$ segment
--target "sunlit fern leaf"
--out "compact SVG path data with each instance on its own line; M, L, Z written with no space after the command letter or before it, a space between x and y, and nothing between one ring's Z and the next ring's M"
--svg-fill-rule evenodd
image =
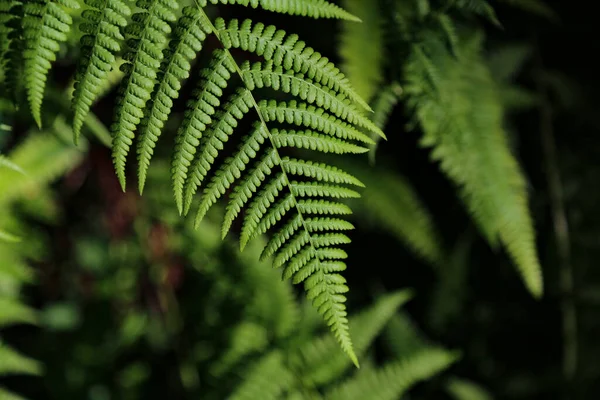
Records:
M228 85L231 77L235 72L235 62L227 52L218 50L213 53L213 57L208 67L202 70L201 74L203 78L200 87L188 102L184 120L178 131L172 165L172 171L173 187L176 203L180 213L183 213L183 192L189 168L194 159L199 144L203 134L213 120L214 116L220 103L220 99ZM185 205L186 213L190 205Z
M463 199L481 230L492 245L499 241L504 244L521 274L526 285L534 296L541 296L543 289L542 277L536 250L534 228L528 208L525 181L518 164L509 147L503 125L503 110L496 86L480 54L480 36L475 34L469 42L462 42L460 58L452 56L441 41L433 38L416 46L406 68L407 83L404 87L409 107L414 110L415 116L423 131L422 145L433 148L432 155L433 159L440 161L442 170L460 187Z
M338 344L328 335L313 340L309 343L302 346L299 352L297 362L306 382L319 386L336 381L347 369L351 365L348 357L340 350ZM392 317L402 305L412 298L412 293L409 289L385 295L378 299L376 303L358 314L351 317L350 322L350 330L357 355L362 356L381 332Z
M457 359L457 354L442 349L432 348L427 348L399 361L390 363L378 369L366 368L358 372L356 376L329 391L325 397L329 400L360 400L364 399L389 400L395 400L401 397L413 386L421 381L429 379L452 365Z
M125 191L125 168L127 155L135 137L135 132L144 116L144 110L151 97L159 72L167 37L171 32L170 22L176 21L176 16L174 12L178 7L177 0L138 0L137 5L142 11L135 13L132 17L133 22L126 27L125 32L129 37L127 41L128 50L124 55L125 63L121 65L121 70L126 74L121 86L116 109L116 119L111 128L113 135L113 161L121 186Z
M234 19L227 23L219 17L214 24L222 44L227 48L238 48L255 53L267 60L273 60L276 65L282 65L285 69L304 74L311 79L336 91L370 111L369 106L351 86L348 80L333 63L309 47L294 34L289 35L273 26L266 26L261 23L253 24L251 20L246 20L241 23Z
M293 373L289 371L284 362L284 358L281 352L276 350L268 353L250 367L248 374L241 385L228 398L232 400L253 400L257 399L272 400L277 400L286 389L291 386L294 379Z
M385 49L384 34L382 23L384 19L381 14L382 9L377 1L351 0L342 0L342 6L348 11L361 19L363 23L357 23L353 21L343 21L342 26L339 53L342 59L341 69L353 84L358 94L369 102L373 99L383 79L384 71L384 53Z
M143 191L147 172L156 143L164 125L171 111L173 104L173 100L177 98L182 85L182 81L190 77L191 63L202 48L203 41L210 32L205 21L203 22L204 14L195 7L186 7L182 10L183 15L179 20L168 48L164 52L164 57L152 97L146 109L146 113L140 129L140 134L138 146L138 163L139 191Z
M73 128L76 144L79 137L81 128L92 104L98 96L100 90L109 78L109 74L116 62L116 56L121 50L120 42L124 40L121 31L127 24L127 18L131 12L127 4L121 0L84 0L89 7L82 12L82 17L87 20L79 26L84 35L81 39L82 54L76 75L72 102L74 111Z
M361 20L344 9L336 5L325 0L197 0L203 7L208 2L214 4L238 4L255 8L260 7L266 10L293 15L300 15L315 18L332 18L349 20L354 21L359 21Z
M372 121L379 129L383 130L387 124L390 116L394 108L397 104L402 93L402 88L398 83L394 82L383 88L377 95L372 103L372 107L374 111L372 117ZM378 146L381 139L378 135L371 134L371 137L375 143L370 148L369 159L372 165L375 163L375 158Z
M303 73L296 73L292 70L286 70L281 66L275 66L273 59L263 63L256 63L251 66L248 61L241 65L241 70L244 82L249 90L266 87L287 93L316 106L328 111L340 119L365 129L381 137L383 132L368 118L363 115L347 97L319 83L313 81L310 77Z
M22 21L23 29L23 36L25 40L25 49L23 53L24 61L24 72L25 86L29 103L33 117L39 127L41 127L41 110L48 73L53 63L56 59L56 55L60 48L60 42L65 42L73 20L64 7L79 9L79 2L75 0L26 0L23 5L24 16Z

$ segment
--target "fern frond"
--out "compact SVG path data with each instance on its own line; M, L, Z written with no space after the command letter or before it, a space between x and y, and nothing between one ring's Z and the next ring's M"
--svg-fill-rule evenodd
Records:
M144 119L140 128L140 135L138 147L138 168L139 192L143 192L148 167L158 138L173 106L173 100L177 98L183 81L189 77L192 62L201 50L203 42L209 32L207 25L203 20L204 16L196 7L184 7L183 16L179 19L178 24L174 31L174 37L170 42L169 46L164 52L163 64L157 78L158 82L153 93Z
M126 158L135 136L135 131L144 117L144 110L151 97L159 72L163 55L162 51L167 41L167 35L172 32L169 23L177 20L174 12L178 7L177 0L138 0L137 5L142 11L135 13L132 17L133 22L125 28L125 32L130 36L127 42L128 50L124 57L126 61L120 68L126 74L120 89L120 95L117 101L116 118L111 129L113 134L113 160L119 181L123 190L125 190L125 172Z
M457 58L451 55L439 40L431 40L415 48L406 71L408 101L424 131L422 146L433 147L432 158L440 161L442 170L460 187L465 202L485 236L492 245L499 241L504 244L521 274L526 285L534 296L539 297L543 290L542 276L535 246L534 228L528 208L525 181L517 162L511 152L503 126L503 111L498 92L487 67L480 58L479 38L461 45L461 56Z
M283 102L267 101L263 100L258 104L262 115L266 122L275 122L293 124L300 127L305 127L338 137L339 138L355 140L368 144L374 144L374 141L367 135L361 132L351 125L341 120L319 108L305 103L299 103L294 100L287 102Z
M383 80L384 58L385 45L384 40L382 9L377 1L351 0L345 0L341 3L345 9L357 16L363 21L359 24L351 21L342 23L339 53L342 59L341 69L353 84L359 94L368 102L372 100Z
M390 173L384 168L373 169L366 166L353 164L346 166L346 169L362 180L370 183L361 193L363 199L354 206L362 211L360 215L372 221L378 228L386 230L403 243L419 257L435 266L439 266L444 256L444 250L440 235L427 208L410 182L400 175Z
M282 66L287 70L293 70L297 73L304 74L314 81L339 92L371 112L370 107L350 85L348 80L333 63L298 39L297 35L288 35L283 31L271 25L266 27L260 23L253 24L251 20L246 20L241 23L234 19L227 23L219 17L214 24L224 48L237 48L255 53Z
M325 336L316 339L301 348L299 354L302 366L303 376L306 381L318 386L332 382L341 376L350 365L348 358L342 353L333 339L329 336ZM363 355L388 322L401 306L412 298L412 291L404 290L383 296L373 305L350 319L350 330L356 351L359 356Z
M429 348L421 351L400 361L390 363L379 369L363 369L353 378L328 392L326 399L331 400L351 400L355 399L394 400L399 398L418 382L428 379L446 369L457 360L457 354L441 349Z
M246 87L250 90L266 87L288 93L320 108L327 110L340 119L381 135L381 131L371 120L367 118L344 96L327 87L313 81L305 75L291 70L284 71L282 66L275 67L272 59L264 63L256 63L250 66L249 62L242 64L241 69L245 82Z
M219 105L224 90L228 85L229 80L236 70L234 61L227 52L218 50L213 53L213 57L208 68L202 70L203 79L200 84L200 89L196 91L194 98L189 101L184 120L178 131L172 165L172 171L173 189L177 206L180 213L183 213L183 192L189 169L194 157L203 134L211 123Z
M293 374L289 371L284 362L283 354L279 351L272 351L251 366L248 374L245 378L243 384L239 386L229 398L232 400L253 400L257 399L276 400L280 398L281 393L291 385L294 379Z
M33 117L39 127L41 127L41 110L48 73L51 68L52 62L56 60L56 54L60 48L60 42L67 41L67 35L70 30L73 20L64 7L78 10L80 6L77 0L29 0L23 3L23 34L25 41L25 49L23 53L24 61L24 72L25 86L30 107Z
M22 75L23 51L22 23L23 13L23 5L21 1L13 0L15 1L3 1L0 5L0 70L2 79L1 83L4 83L6 97L10 96L16 108L18 108L20 93L20 83Z
M360 19L340 7L325 0L201 0L200 3L202 6L206 6L207 1L213 4L239 4L245 6L250 6L254 8L260 7L268 11L288 14L293 15L298 15L315 18L331 18L355 21L360 21Z
M77 144L81 128L92 104L98 96L100 90L109 78L109 74L116 62L116 56L121 50L120 43L124 38L121 31L127 24L131 10L123 0L85 0L86 4L90 7L82 12L82 17L88 20L80 25L80 29L84 34L81 39L82 53L75 80L72 104L74 110L73 129L75 135L74 139Z

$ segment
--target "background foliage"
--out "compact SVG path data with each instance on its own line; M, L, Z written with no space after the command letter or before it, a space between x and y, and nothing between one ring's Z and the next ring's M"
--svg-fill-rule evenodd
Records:
M14 113L5 99L0 107L0 400L17 398L6 390L31 399L314 399L534 399L590 399L599 397L598 290L595 263L600 229L597 205L597 66L591 57L599 43L582 41L599 35L588 2L517 0L491 1L379 1L345 0L337 3L362 19L364 24L283 16L237 6L219 8L222 17L252 18L286 28L341 65L356 89L374 108L373 119L388 135L366 158L335 160L367 184L360 199L352 199L354 230L347 272L350 328L362 368L355 371L308 303L265 262L258 261L262 239L241 254L233 240L220 241L221 209L213 209L198 231L177 213L169 188L169 149L158 147L143 197L131 189L122 194L105 144L110 141L109 124L117 91L109 86L84 127L78 148L71 144L70 84L79 54L77 31L69 34L51 74L42 111L43 129L40 133L26 108ZM541 293L535 248L544 274L544 296L535 300L526 290ZM507 231L517 219L531 219L535 237L527 222ZM175 124L169 122L164 135L175 136Z

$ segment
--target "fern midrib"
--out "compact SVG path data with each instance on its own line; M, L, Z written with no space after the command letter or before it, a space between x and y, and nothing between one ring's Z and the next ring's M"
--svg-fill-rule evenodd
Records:
M311 233L307 226L305 217L301 211L299 205L297 198L293 192L290 179L283 165L283 160L279 153L278 149L274 142L273 137L265 120L262 114L259 106L251 90L248 89L245 83L243 74L237 62L233 57L228 48L223 49L232 61L237 73L249 92L253 107L258 115L261 123L268 134L269 140L276 156L280 160L279 165L283 174L286 186L293 200L294 206L300 219L303 229L309 237L309 241L312 253L315 254L315 258L318 264L319 269L316 273L325 275L324 269ZM219 32L214 25L198 2L198 0L195 0L195 3L209 25L210 29L221 43L221 40ZM355 355L353 353L349 355L355 365L358 367L359 363ZM327 291L332 298L336 294L330 292L330 285L325 285Z

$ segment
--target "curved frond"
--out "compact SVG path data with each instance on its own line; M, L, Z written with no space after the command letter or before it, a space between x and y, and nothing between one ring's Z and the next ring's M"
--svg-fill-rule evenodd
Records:
M266 10L281 13L293 15L298 15L315 18L332 18L349 20L354 21L359 21L361 20L340 7L325 0L202 0L200 3L204 6L207 1L213 4L239 4L245 6L250 6L254 8L260 7Z
M158 138L173 106L173 100L177 98L182 85L182 81L190 77L191 63L202 48L203 41L210 32L203 20L204 14L194 7L185 7L177 26L174 30L174 36L164 54L163 64L157 78L157 83L147 108L146 114L140 128L140 135L138 147L138 164L139 192L143 192L148 167Z
M435 266L439 266L444 256L445 251L443 247L441 237L427 208L410 182L400 175L389 173L386 168L374 168L355 164L347 166L347 169L369 184L361 193L362 199L354 206L362 211L360 215L373 222L377 229L383 229L387 231L403 243L418 256Z
M291 385L294 379L294 375L289 371L284 362L283 354L278 351L273 351L262 358L250 367L248 374L243 382L228 399L234 400L253 400L257 399L274 400L279 399L281 394Z
M389 400L395 400L401 397L413 386L421 381L428 379L446 369L457 360L457 354L442 349L434 348L426 348L402 360L390 363L379 369L363 369L353 378L333 389L325 396L329 400L360 400L364 399Z
M323 336L312 341L300 349L299 355L301 362L304 379L316 385L322 385L335 381L345 372L350 365L348 358L342 353L333 339L329 336ZM351 317L350 322L350 329L357 354L362 356L401 306L411 299L413 294L410 290L404 290L380 297L376 303L358 314Z
M301 73L317 82L341 93L367 110L371 110L367 103L361 98L351 86L348 80L334 64L300 40L297 35L289 35L273 26L266 26L260 23L253 24L251 20L245 20L241 24L235 19L226 24L225 20L218 18L215 24L220 40L226 48L237 48L255 53L282 66L288 70L293 70L297 73Z
M125 31L128 36L127 44L128 50L123 57L127 61L119 67L125 74L117 103L115 121L111 128L113 136L113 161L121 186L125 191L125 169L126 159L134 138L136 129L144 117L144 110L149 100L158 76L163 56L162 51L166 44L168 34L172 32L169 23L177 20L174 11L179 7L176 0L154 0L144 1L140 0L137 4L141 11L132 16L133 22L126 27Z
M73 128L75 135L75 142L77 143L82 126L91 106L97 97L101 88L105 84L116 61L116 55L121 51L120 43L124 38L120 30L127 25L127 18L131 12L126 3L121 0L85 0L86 4L91 7L82 12L82 17L87 20L79 26L84 35L81 39L82 54L76 75L72 102L74 111Z
M73 20L65 8L77 9L81 6L77 0L28 0L23 3L23 36L25 40L25 48L23 52L24 62L24 72L25 86L30 107L33 117L39 127L41 127L41 110L48 73L53 63L56 59L56 54L60 48L60 42L67 41L67 35L70 30Z
M424 133L421 145L433 148L432 158L441 163L441 168L460 188L464 201L491 245L500 242L504 244L520 272L527 287L535 297L539 297L543 290L542 276L536 249L533 223L528 209L526 183L518 164L511 152L503 125L503 109L497 88L480 54L480 41L476 36L475 40L461 43L461 53L459 58L452 56L440 40L431 40L415 47L406 71L407 84L405 88L409 103Z
M176 203L180 213L183 213L183 191L189 168L193 160L203 134L211 123L219 105L224 90L228 85L229 80L235 72L235 62L226 51L217 50L213 54L213 58L208 67L201 72L203 79L200 84L200 88L188 103L188 107L182 124L178 131L172 165L172 172L173 186Z

